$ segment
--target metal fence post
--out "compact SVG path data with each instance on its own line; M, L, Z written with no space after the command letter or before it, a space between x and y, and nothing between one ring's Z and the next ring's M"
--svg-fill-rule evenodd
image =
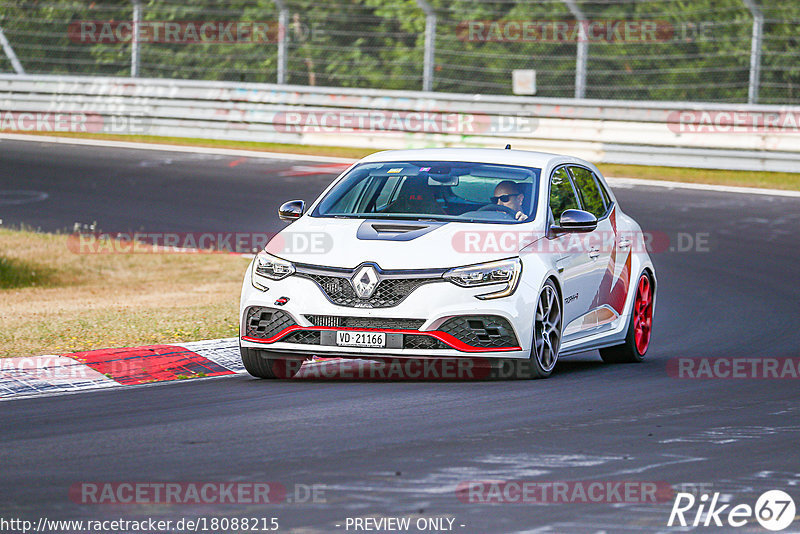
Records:
M26 74L21 64L12 47L2 31L2 28L0 28L0 44L2 47L12 66L17 74Z
M417 5L425 12L426 16L423 69L423 91L433 91L435 54L435 43L437 19L435 11L426 0L416 0Z
M278 31L277 84L286 84L287 60L288 27L289 23L289 10L284 0L274 0L279 11L278 18Z
M576 99L581 99L585 97L587 64L588 56L588 36L586 32L588 21L587 19L574 0L564 0L564 2L579 25L578 40L576 54L575 89L574 95Z
M758 99L760 75L761 51L763 20L763 15L760 9L753 0L743 0L753 16L753 22L751 44L750 66L748 90L748 103L753 104L757 103Z
M141 23L141 4L140 0L133 0L132 32L131 47L131 77L135 78L139 76L140 58L139 28Z

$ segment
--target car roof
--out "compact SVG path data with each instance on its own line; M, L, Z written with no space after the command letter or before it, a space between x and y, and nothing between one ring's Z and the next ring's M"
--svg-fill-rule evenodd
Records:
M517 165L545 169L548 165L565 162L576 162L591 165L587 162L573 157L541 152L504 149L470 148L431 148L427 149L392 150L377 152L363 158L362 162L401 161L458 161Z

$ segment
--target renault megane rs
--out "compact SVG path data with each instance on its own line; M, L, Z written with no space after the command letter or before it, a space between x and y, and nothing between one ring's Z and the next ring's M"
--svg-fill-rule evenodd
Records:
M240 307L240 346L244 367L257 378L291 377L302 362L315 356L368 359L421 358L480 358L494 362L523 363L527 377L549 377L561 356L596 349L607 362L641 362L649 346L656 291L656 275L639 225L623 212L597 167L578 158L524 151L484 149L422 149L374 153L351 166L308 206L300 199L283 204L278 215L291 224L273 238L251 263L244 278Z

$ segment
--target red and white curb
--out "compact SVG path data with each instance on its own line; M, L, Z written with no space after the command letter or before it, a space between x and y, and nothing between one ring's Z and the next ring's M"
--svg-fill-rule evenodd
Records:
M21 397L171 381L239 374L244 372L240 357L237 338L229 338L178 344L169 344L97 350L60 355L5 358L0 359L0 399L16 398Z
M237 337L202 341L96 350L66 354L25 357L0 358L0 401L36 396L78 392L88 390L151 384L178 380L199 379L246 373L241 360ZM329 376L330 372L321 372L318 368L327 366L339 359L325 358L316 358L312 361L305 362L294 378L299 379Z

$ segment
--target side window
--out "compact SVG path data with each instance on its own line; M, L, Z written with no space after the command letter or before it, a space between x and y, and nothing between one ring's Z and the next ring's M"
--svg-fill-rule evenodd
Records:
M570 170L577 188L581 197L583 209L591 213L599 218L604 215L607 207L594 175L591 171L582 167L571 166Z
M564 167L561 167L554 172L551 179L550 195L549 204L554 217L555 221L558 222L562 213L567 209L579 209L579 207L575 193L570 182L569 176Z
M597 175L595 175L595 178L602 195L605 202L606 207L607 211L612 202L611 198L607 189Z

